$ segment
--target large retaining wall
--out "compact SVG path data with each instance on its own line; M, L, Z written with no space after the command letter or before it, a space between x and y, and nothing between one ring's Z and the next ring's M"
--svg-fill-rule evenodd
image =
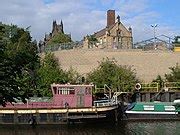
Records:
M180 63L180 53L176 52L169 52L151 51L131 50L119 50L101 49L103 50L97 49L81 49L77 50L76 49L72 50L66 50L58 51L54 52L56 57L58 58L61 65L63 69L68 69L72 67L77 70L80 74L84 74L89 72L91 71L98 66L98 62L107 57L110 58L115 58L116 61L121 65L127 65L132 66L132 68L136 70L137 76L139 79L145 82L149 82L156 78L158 74L159 75L164 76L165 73L170 73L169 67L175 66L177 64L175 63Z

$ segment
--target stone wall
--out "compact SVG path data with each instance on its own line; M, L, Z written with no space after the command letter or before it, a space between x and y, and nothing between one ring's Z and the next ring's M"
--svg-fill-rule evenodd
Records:
M170 73L169 67L175 66L176 63L180 63L180 53L175 52L161 51L143 51L136 49L137 50L129 49L125 50L105 49L80 49L78 50L68 50L58 51L54 52L56 57L58 57L60 63L63 68L64 69L68 69L72 67L77 70L80 74L84 74L89 72L91 71L98 66L98 62L107 57L110 58L115 58L116 61L121 65L127 65L132 66L132 67L136 72L139 79L145 82L151 82L158 75L164 76L165 73Z

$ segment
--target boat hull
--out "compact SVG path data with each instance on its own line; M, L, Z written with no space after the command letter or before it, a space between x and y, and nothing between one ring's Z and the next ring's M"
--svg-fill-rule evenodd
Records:
M124 115L124 119L127 120L180 120L180 114L179 109L172 105L174 104L170 102L138 102L130 109L125 111Z
M180 114L179 114L176 112L149 112L151 111L147 112L143 112L145 111L140 112L139 110L139 112L135 111L126 111L126 113L124 119L125 120L180 120Z
M117 119L117 111L119 107L116 105L114 106L97 107L77 108L59 108L45 109L47 108L41 109L31 109L27 108L21 109L14 110L16 109L4 109L0 110L0 124L16 124L25 125L48 124L61 124L80 123L87 123L100 122L104 121L115 122Z

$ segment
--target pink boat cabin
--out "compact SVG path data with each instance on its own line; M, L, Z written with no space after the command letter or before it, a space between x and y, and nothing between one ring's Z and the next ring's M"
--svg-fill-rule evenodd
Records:
M71 107L92 107L92 91L93 85L74 85L66 84L68 85L56 84L52 84L51 87L53 95L53 102L56 103L57 106L66 107L66 106Z
M7 102L6 107L0 106L0 108L68 108L87 107L92 107L92 90L94 86L92 85L80 85L62 84L52 84L51 87L51 89L53 96L52 98L48 97L32 97L29 99L27 99L27 103L24 104L22 101L18 100L17 101L16 103L8 103Z

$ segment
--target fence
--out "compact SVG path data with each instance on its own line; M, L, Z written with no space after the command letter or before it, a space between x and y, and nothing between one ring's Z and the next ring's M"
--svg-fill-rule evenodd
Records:
M176 91L180 90L180 82L166 82L161 85L163 86L160 86L160 84L156 82L151 82L153 83L140 83L141 87L140 91L158 92L162 90L169 91ZM94 93L103 93L112 92L116 92L116 91L112 89L112 90L105 84L103 88L99 88L95 87L95 89ZM123 82L123 86L121 83L122 88L121 89L122 93L124 91L123 88L130 84L124 84ZM135 89L135 85L131 84L131 88L130 86L131 90L134 89Z
M165 82L164 85L165 90L180 90L180 82Z
M83 46L78 42L70 42L68 43L55 44L51 45L45 46L44 50L45 52L49 52L50 50L50 52L54 51L63 50L69 50L75 48Z

